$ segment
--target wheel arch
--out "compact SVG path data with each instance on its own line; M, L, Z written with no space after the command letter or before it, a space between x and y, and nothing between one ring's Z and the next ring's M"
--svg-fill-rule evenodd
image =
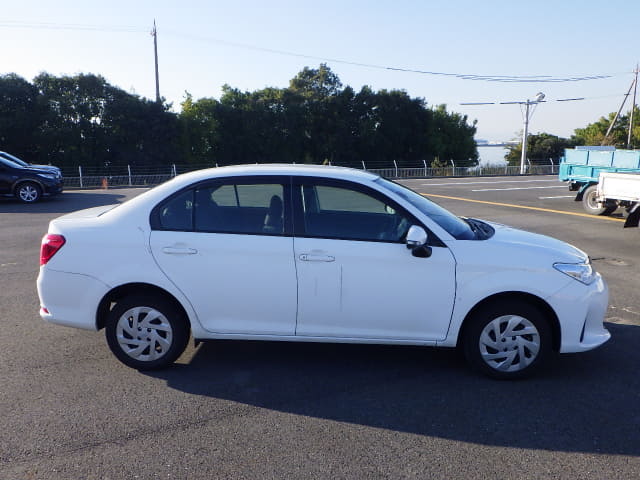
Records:
M461 341L464 337L465 331L473 321L473 319L477 312L486 307L508 301L522 302L533 306L538 309L548 320L552 335L552 347L553 351L558 352L561 344L561 332L559 320L557 315L551 306L541 298L529 293L516 291L498 293L485 298L476 304L466 315L458 332L456 344L461 347Z
M13 184L11 192L14 196L20 186L26 183L32 183L36 185L40 188L41 192L44 193L45 189L44 185L38 180L37 179L27 178L20 178Z
M108 314L119 301L124 298L134 294L139 295L148 295L160 297L169 301L179 310L187 321L189 330L191 330L190 318L186 310L178 299L172 294L166 290L160 287L146 283L127 283L114 288L103 297L98 306L96 314L96 326L98 330L103 329L105 325Z

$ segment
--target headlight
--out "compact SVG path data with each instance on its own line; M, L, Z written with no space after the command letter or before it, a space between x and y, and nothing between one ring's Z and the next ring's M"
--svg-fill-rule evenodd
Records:
M52 174L38 174L39 177L51 180L55 180L56 178L56 176Z
M585 263L577 264L556 263L552 266L557 270L587 285L591 284L596 279L596 273L589 262Z

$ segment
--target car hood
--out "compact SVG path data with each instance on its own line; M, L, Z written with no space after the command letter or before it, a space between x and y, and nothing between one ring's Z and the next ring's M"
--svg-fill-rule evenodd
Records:
M45 166L41 166L31 165L27 167L22 167L21 171L23 172L35 174L52 175L56 175L59 173L57 170L53 170L45 168Z
M56 173L60 172L60 170L57 166L45 165L31 164L26 168L33 169L48 172L56 172Z
M497 244L503 244L504 248L516 248L524 250L531 253L538 252L542 254L546 254L556 262L571 263L583 263L588 261L588 255L581 250L567 243L557 239L543 235L529 232L504 225L490 222L485 222L492 226L495 230L495 234L487 241Z

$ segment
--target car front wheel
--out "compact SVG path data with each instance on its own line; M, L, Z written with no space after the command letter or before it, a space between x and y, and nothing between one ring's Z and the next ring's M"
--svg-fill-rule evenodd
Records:
M15 194L17 198L21 201L25 203L34 203L38 201L41 197L42 193L40 186L35 183L31 182L26 182L19 185L16 189Z
M473 368L491 377L499 379L513 379L526 377L535 371L549 356L551 349L551 335L548 322L538 309L531 305L512 302L506 302L486 307L477 312L464 332L463 345L465 356Z
M140 370L151 370L165 367L173 363L185 350L189 336L188 321L180 310L171 302L160 297L136 295L125 298L116 304L107 317L105 333L108 344L111 350L118 359L128 366Z

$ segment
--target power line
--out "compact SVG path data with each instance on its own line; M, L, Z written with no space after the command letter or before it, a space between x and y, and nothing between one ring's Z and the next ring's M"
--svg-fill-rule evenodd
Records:
M117 26L97 25L75 24L52 23L46 22L36 22L0 21L0 27L12 28L35 29L71 30L84 31L120 32L131 32L133 33L142 32L148 31L139 27L131 26Z
M376 69L437 76L452 77L465 80L513 83L552 83L575 82L610 78L619 74L593 74L581 76L522 75L490 75L468 74L423 70L367 63L299 53L283 50L262 47L215 38L183 33L174 31L167 31L168 34L188 39L246 49L287 56L309 59L326 62Z
M624 94L611 94L607 95L585 97L565 98L557 99L553 99L543 100L537 103L544 103L556 101L557 102L580 101L585 101L602 99L611 98L618 98L626 95ZM503 102L499 101L487 102L481 101L483 102L460 102L459 105L471 106L494 105L524 104L527 102L521 101L505 101Z
M366 68L443 77L456 78L463 80L506 83L564 83L606 79L621 74L590 74L578 76L546 75L491 75L445 72L374 64L307 54L296 52L269 48L210 37L207 37L167 30L166 34L193 40L280 55L307 59L324 62L341 64ZM116 32L123 32L132 33L145 32L148 30L133 26L118 26L48 23L21 22L11 21L0 21L0 27L66 30Z

